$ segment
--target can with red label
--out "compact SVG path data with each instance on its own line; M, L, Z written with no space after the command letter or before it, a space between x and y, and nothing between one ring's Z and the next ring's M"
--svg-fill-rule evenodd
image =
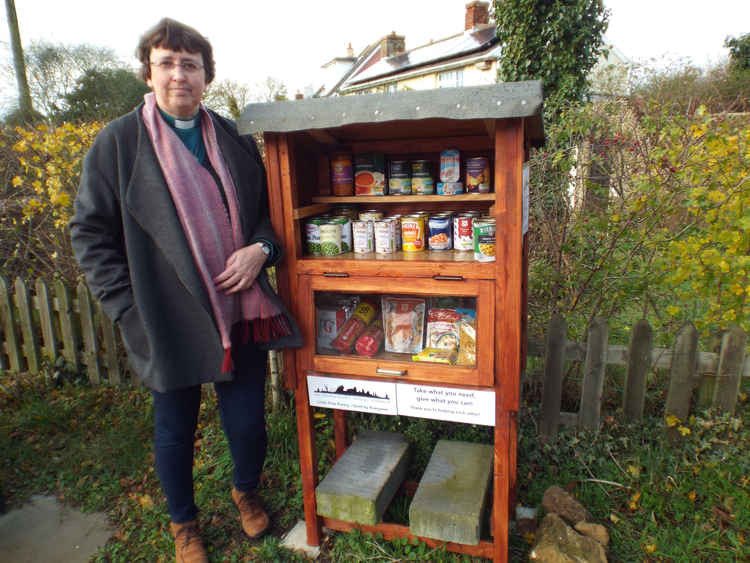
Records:
M474 216L474 214L470 213L460 213L453 218L453 246L455 250L462 251L474 251L473 229L472 227Z

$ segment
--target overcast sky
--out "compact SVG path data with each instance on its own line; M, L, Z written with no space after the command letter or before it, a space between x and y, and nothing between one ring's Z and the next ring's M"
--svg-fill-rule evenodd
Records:
M209 38L214 48L218 79L230 78L244 84L253 85L272 75L283 81L291 92L318 84L320 66L336 56L343 56L350 42L356 54L370 43L393 31L405 36L407 49L463 31L466 0L316 0L239 1L235 0L132 0L117 3L100 0L15 0L23 44L41 40L71 44L85 43L113 48L122 59L135 65L134 50L140 35L162 17L168 16L193 26ZM612 10L607 37L623 55L635 61L661 57L688 58L700 65L716 62L727 53L722 44L726 36L750 32L750 0L605 0L605 5ZM1 10L0 41L7 44L9 35L5 10Z

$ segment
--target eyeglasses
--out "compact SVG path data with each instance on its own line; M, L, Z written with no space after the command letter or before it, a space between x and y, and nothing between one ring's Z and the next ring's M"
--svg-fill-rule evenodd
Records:
M174 70L178 66L186 73L191 74L195 73L204 68L203 66L195 62L188 60L177 62L170 60L164 60L157 62L150 62L150 65L158 67L161 71L170 72Z

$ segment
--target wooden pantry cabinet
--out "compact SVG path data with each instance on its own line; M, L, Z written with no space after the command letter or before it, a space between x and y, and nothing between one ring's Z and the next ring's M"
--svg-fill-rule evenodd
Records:
M526 265L523 169L530 146L543 143L541 83L523 82L487 86L304 100L248 105L238 123L241 134L263 132L271 220L285 247L285 258L277 269L278 291L300 323L304 338L302 349L284 351L285 382L295 393L307 537L309 545L319 545L322 525L338 530L361 529L393 538L411 536L408 526L384 522L373 525L354 524L318 515L314 490L319 481L308 377L325 375L352 381L392 382L493 392L494 456L491 489L491 535L475 545L446 543L449 550L507 562L510 510L514 503L519 379L523 366L525 334ZM377 301L394 295L436 304L450 298L468 306L475 316L475 350L464 363L443 364L413 360L412 354L381 351L370 358L325 348L317 331L316 304L325 297L345 298L364 294ZM472 253L453 250L313 256L306 253L305 226L308 220L341 204L356 205L360 210L379 209L388 214L407 214L416 211L477 211L496 219L496 262L476 262ZM332 196L330 162L334 154L383 153L386 161L426 159L432 162L433 175L438 182L440 152L447 148L458 149L463 159L480 156L489 157L492 175L491 192L447 196L437 195ZM335 409L334 414L337 458L347 449L346 411ZM431 546L445 542L419 537Z

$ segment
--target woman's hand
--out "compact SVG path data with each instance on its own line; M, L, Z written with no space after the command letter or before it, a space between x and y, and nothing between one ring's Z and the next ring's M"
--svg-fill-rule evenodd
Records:
M254 244L241 248L232 253L226 262L225 270L214 278L215 288L219 291L229 295L249 288L255 280L268 257L263 251L260 243Z

